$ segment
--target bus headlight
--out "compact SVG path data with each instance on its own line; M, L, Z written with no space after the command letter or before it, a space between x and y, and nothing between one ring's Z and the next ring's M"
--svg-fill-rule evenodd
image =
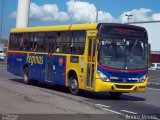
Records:
M136 82L142 83L146 81L145 80L147 79L147 74L143 76Z
M100 79L105 82L109 82L110 80L107 76L100 71L97 71L97 73Z

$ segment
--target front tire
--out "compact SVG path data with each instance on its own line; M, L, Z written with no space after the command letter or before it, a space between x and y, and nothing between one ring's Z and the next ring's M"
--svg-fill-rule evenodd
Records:
M25 67L23 70L23 80L24 84L25 84L29 85L31 81L29 77L29 71L28 67Z
M77 77L71 77L69 81L69 85L70 93L74 95L78 95L79 93L79 87Z

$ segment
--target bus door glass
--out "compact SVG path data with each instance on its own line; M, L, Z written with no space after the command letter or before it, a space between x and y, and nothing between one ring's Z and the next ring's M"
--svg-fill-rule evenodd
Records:
M92 88L94 87L94 80L95 72L95 68L96 64L95 66L96 58L96 53L97 39L95 38L89 38L88 47L88 58L87 62L88 60L87 67L87 71L86 82L86 86Z
M55 33L51 32L52 33L48 33L47 37L48 45L47 44L48 48L48 58L46 66L46 81L51 82L53 82L53 54L55 50Z

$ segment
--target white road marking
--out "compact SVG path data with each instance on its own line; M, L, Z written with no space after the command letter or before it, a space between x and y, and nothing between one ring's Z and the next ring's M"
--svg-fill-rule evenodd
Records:
M153 88L147 87L147 89L151 90L160 91L160 89Z
M97 106L108 108L112 107L110 106L108 106L100 104L94 104Z
M126 113L134 114L138 114L138 113L130 111L124 110L119 110Z
M148 82L148 84L151 84L160 85L160 83L156 82Z
M149 79L155 78L159 78L159 76L150 76Z
M100 104L95 104L95 105L100 107L104 110L117 114L125 116L125 115L119 112L112 110L106 108L110 108L112 106L108 106Z
M103 108L104 110L117 114L125 116L124 114L116 111L105 108Z

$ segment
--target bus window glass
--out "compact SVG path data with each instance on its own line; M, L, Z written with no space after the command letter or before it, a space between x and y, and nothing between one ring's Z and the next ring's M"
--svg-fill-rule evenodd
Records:
M62 35L61 40L61 49L60 49L62 53L70 54L68 53L70 53L70 49L71 37L71 32L62 32L61 35Z
M101 42L101 46L100 50L101 48L99 55L100 53L100 63L105 66L107 65L109 67L121 69L123 69L125 65L125 46L123 42L124 41L119 39L103 38L103 40Z
M10 36L10 43L9 41L10 45L9 48L10 50L14 50L17 51L21 49L20 45L23 34L21 33L12 33Z
M46 44L45 39L45 33L36 33L35 38L34 36L33 50L34 51L41 52L45 52L46 50L46 46L45 42Z
M31 51L32 50L33 38L31 37L31 33L24 33L22 39L21 40L21 44L20 45L23 49L25 51ZM32 39L31 40L31 38L32 38Z
M47 49L48 52L51 53L55 52L56 50L55 51L56 44L55 46L56 42L56 33L54 32L48 32L47 35L47 42L46 46L48 46Z
M101 29L102 35L100 32L101 36L100 43L101 45L99 53L99 61L102 65L113 68L120 69L141 69L147 67L147 58L148 60L147 53L148 55L147 48L148 50L147 41L147 37L146 33L144 29L139 29L127 28L127 27L122 29L114 27L108 27ZM142 33L141 35L139 34ZM105 34L106 32L106 36Z
M74 54L83 54L84 53L85 43L85 38L86 40L85 35L86 33L83 31L75 31L71 34L73 34L73 37L71 43L71 53Z

